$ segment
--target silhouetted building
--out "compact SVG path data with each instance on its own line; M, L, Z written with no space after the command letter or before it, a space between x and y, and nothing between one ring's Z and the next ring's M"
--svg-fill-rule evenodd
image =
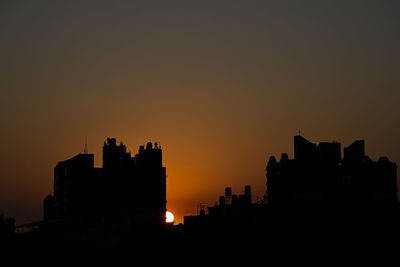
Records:
M78 155L65 161L58 163L54 170L54 183L53 187L54 191L54 212L47 210L46 213L54 213L54 216L59 219L69 218L78 214L79 213L85 214L86 210L85 206L89 200L100 180L96 182L96 173L94 167L94 154L78 154Z
M200 209L198 216L184 216L184 226L165 223L166 203L166 170L162 163L162 149L157 143L139 147L138 152L133 158L122 142L118 145L115 138L107 138L103 148L103 168L94 168L94 154L81 154L57 164L54 170L54 195L48 195L44 200L44 220L15 227L13 220L6 220L0 215L0 237L14 234L16 248L21 244L43 247L67 247L76 245L81 247L102 246L130 247L135 246L150 248L152 252L165 250L167 244L179 245L184 244L197 249L207 248L230 252L259 247L264 251L275 249L286 252L289 243L295 251L306 243L312 243L314 248L320 248L339 243L341 247L347 244L370 245L373 238L380 238L379 244L396 240L400 234L400 207L397 200L397 165L384 156L375 162L365 155L364 140L359 140L345 148L342 159L340 142L323 142L317 145L300 136L294 136L294 160L284 152L278 161L274 156L270 156L267 168L267 194L261 201L252 202L251 186L246 185L242 194L232 194L232 187L227 187L215 205Z
M219 197L219 204L214 205L208 207L208 216L245 216L252 207L252 202L251 189L249 185L245 186L244 194L236 195L232 195L232 190L229 186L225 188L225 195Z
M121 142L118 146L115 138L107 138L103 148L103 168L94 168L94 154L80 154L70 159L58 163L54 170L54 196L47 196L44 201L44 220L64 221L67 242L89 242L105 244L112 244L124 242L129 242L140 235L151 234L162 228L165 224L166 202L166 169L162 165L162 149L156 142L154 146L149 142L146 147L140 146L138 154L133 157L126 150L126 146ZM47 224L49 228L52 224Z
M242 246L247 241L255 240L265 229L262 222L266 214L266 207L263 200L254 203L252 202L251 187L246 184L243 194L233 195L230 187L225 187L225 195L219 196L219 203L208 207L208 213L202 208L197 216L184 216L185 238L187 243L191 246L198 247L207 246L213 248L216 246L218 247L225 243L234 248L235 244ZM225 247L220 247L221 250L226 249Z
M397 202L397 179L396 175L397 165L386 158L381 158L376 162L365 156L364 140L359 140L344 149L344 158L341 159L340 143L335 142L329 143L320 143L318 146L310 142L300 135L294 137L294 160L288 159L287 154L283 153L279 162L272 156L269 160L267 167L267 188L268 204L276 208L283 209L304 208L316 205L331 205L344 204L348 206L350 203L377 204L381 202Z
M104 142L103 151L103 168L106 169L123 169L130 168L131 166L131 154L126 152L126 147L121 141L119 146L118 144L117 146L116 139L114 138L107 138L106 142Z
M51 195L49 195L44 199L43 214L43 220L51 220L55 219L55 197Z
M15 220L12 218L5 218L3 214L0 214L0 246L8 244L12 238L14 233L14 228Z
M237 248L241 251L253 244L269 249L278 248L286 249L289 244L299 248L305 244L313 244L313 249L341 242L341 246L352 244L372 246L372 239L378 239L382 242L389 242L395 239L400 231L400 208L397 201L396 164L384 157L375 162L365 155L364 140L357 141L344 149L344 158L341 157L341 147L339 142L323 142L317 145L300 136L294 136L294 159L290 159L284 152L278 161L274 156L270 156L267 168L267 203L251 203L251 188L246 186L244 194L233 195L230 187L225 189L225 195L219 197L219 203L208 208L208 215L203 208L198 216L185 216L185 237L188 243L194 247L210 246L221 251L226 249L231 250Z
M352 144L345 148L344 149L344 160L347 161L362 161L365 157L365 144L364 140L359 140L352 143Z

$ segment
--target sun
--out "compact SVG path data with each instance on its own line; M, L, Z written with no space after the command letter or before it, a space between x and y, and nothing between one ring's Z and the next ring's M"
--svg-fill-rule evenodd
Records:
M172 212L168 211L166 213L166 221L167 223L171 223L174 222L174 216Z

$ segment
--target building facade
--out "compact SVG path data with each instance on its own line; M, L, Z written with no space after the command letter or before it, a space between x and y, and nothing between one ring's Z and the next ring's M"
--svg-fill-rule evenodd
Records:
M381 157L378 161L374 161L365 155L365 142L361 140L356 141L344 149L344 155L342 159L340 143L335 142L329 143L325 142L318 145L312 143L303 137L299 135L294 137L294 159L289 159L285 152L278 162L274 156L270 157L267 167L267 190L268 204L273 207L286 209L301 208L316 205L331 205L335 206L341 204L349 206L350 204L365 205L376 205L393 203L397 202L397 165L385 157Z
M107 243L119 242L147 232L155 231L163 227L165 223L166 203L166 168L162 166L162 148L157 144L147 143L146 147L140 146L137 154L133 157L126 151L126 147L122 142L118 145L115 138L107 138L103 147L103 168L94 168L94 154L80 154L70 159L58 163L54 170L54 196L48 195L44 201L44 221L60 221L64 223L67 241L81 241Z

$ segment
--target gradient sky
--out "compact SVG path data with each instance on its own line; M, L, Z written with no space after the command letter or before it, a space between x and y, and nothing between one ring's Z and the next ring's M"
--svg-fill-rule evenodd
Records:
M380 156L386 156L400 164L400 1L337 0L327 1L233 1L150 1L0 1L0 121L1 125L0 182L0 213L16 218L18 224L41 220L43 198L52 191L55 164L83 151L86 135L90 152L95 153L95 164L100 168L102 160L101 147L107 136L123 141L134 154L139 146L149 141L159 141L163 147L164 164L167 169L167 208L174 213L178 222L183 221L183 216L195 214L199 203L213 204L226 186L232 186L234 193L241 193L245 184L250 184L255 195L262 197L266 189L265 167L269 156L287 152L293 158L293 136L301 130L302 135L314 142L337 140L342 143L342 148L357 139L366 139L366 151L375 161Z

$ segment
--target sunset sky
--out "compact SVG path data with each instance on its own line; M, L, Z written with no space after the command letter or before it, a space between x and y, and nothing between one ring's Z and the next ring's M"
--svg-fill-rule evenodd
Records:
M300 130L303 136L316 143L323 141L340 141L343 148L357 139L366 139L366 153L375 160L384 155L400 165L400 1L339 0L219 1L162 0L132 1L9 1L0 1L0 120L1 124L0 183L0 213L16 218L16 225L41 220L43 198L52 192L54 168L56 164L83 151L86 135L90 152L95 154L95 166L101 167L103 141L110 136L124 142L132 153L136 153L139 146L149 141L159 141L163 148L163 161L167 171L167 208L174 213L178 223L183 221L183 215L196 215L198 203L213 205L226 186L231 186L234 193L241 193L245 184L251 185L254 196L263 197L266 189L265 169L269 156L286 152L293 158L293 137Z

